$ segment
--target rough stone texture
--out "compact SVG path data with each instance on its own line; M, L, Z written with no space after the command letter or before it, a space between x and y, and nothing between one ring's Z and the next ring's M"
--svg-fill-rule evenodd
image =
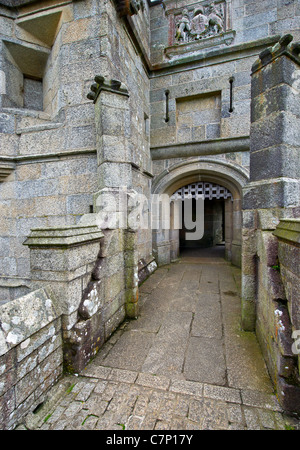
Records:
M31 259L32 285L42 286L46 283L51 286L55 294L60 300L62 315L62 324L64 335L64 363L68 370L77 372L90 358L104 342L103 324L100 325L102 316L100 312L104 304L102 280L92 280L91 273L96 263L100 250L100 239L104 236L97 227L90 227L74 226L70 228L54 229L34 229L24 244L30 246Z
M295 410L299 409L299 375L300 373L298 339L299 321L299 279L300 275L299 270L300 252L299 248L300 238L300 233L299 220L282 220L274 232L278 239L278 262L280 269L280 273L284 289L287 302L279 319L281 319L279 326L287 328L288 332L279 332L277 343L282 360L282 366L278 383L280 384L278 390L281 394L280 396L282 404L288 409Z
M278 274L272 267L276 262L276 240L272 234L281 218L296 217L299 212L298 153L299 135L298 68L299 46L290 43L290 37L278 38L292 32L295 42L300 40L298 1L263 0L259 2L244 0L221 1L216 4L225 14L218 26L211 23L201 39L188 35L190 42L175 41L176 26L186 6L191 21L195 6L203 6L206 15L211 2L168 0L151 5L146 1L127 2L91 0L49 3L46 9L43 1L19 0L13 9L11 0L3 0L0 5L0 302L4 304L48 282L61 299L63 335L67 358L73 361L78 371L101 347L105 352L110 345L103 345L126 317L137 318L141 304L140 292L151 290L146 279L159 265L168 264L180 256L179 230L164 230L136 229L128 224L123 228L101 225L104 236L99 250L99 243L77 240L76 227L99 226L102 200L109 194L113 197L121 185L129 190L128 201L134 210L133 193L143 194L146 201L140 211L140 219L150 219L152 194L173 193L180 187L199 181L214 183L225 187L232 193L233 201L224 202L223 222L226 259L237 265L243 264L242 307L243 324L253 330L255 319L255 297L258 283L262 300L258 307L257 328L260 339L272 345L270 336L278 324L273 315L274 306L287 319L291 313L282 303L284 290ZM224 385L224 377L245 387L249 359L239 373L234 364L235 359L242 360L243 337L239 336L241 347L221 333L219 310L204 306L205 300L229 302L233 287L221 276L225 294L221 294L215 276L204 270L202 284L196 270L182 276L179 270L155 294L158 307L149 318L142 317L138 327L160 335L158 369L168 376L173 369L180 366L185 356L184 348L178 344L178 356L170 355L190 325L194 337L186 350L188 357L187 371L194 380L208 375L197 368L196 359L207 360L207 368L221 363L214 379ZM226 427L227 405L187 398L193 423L176 421L177 426ZM280 387L292 398L290 388L285 385L293 372L288 351L290 339L279 330L276 345L281 356L277 362L265 353L270 369L277 367ZM63 237L67 250L58 239L55 245L30 249L22 244L34 228L42 228L55 233L60 228L70 228L70 235ZM180 280L172 305L183 313L184 328L174 325L173 342L168 332L170 326L161 327L160 312L168 309L163 301L169 289ZM213 331L228 349L226 377L220 345L211 355L203 348L194 359L195 347L214 338L201 335L208 330L209 319L215 321ZM242 413L248 428L264 423L275 425L275 419L252 409L251 395L244 394L246 401ZM76 421L91 428L98 423L93 414L85 418L77 401L66 413L60 427L65 428L68 418L77 413ZM150 413L145 423L154 428L168 427L168 403L154 420ZM132 428L140 426L143 403L141 398L125 423ZM285 267L283 273L290 297L297 295L295 274ZM190 395L205 392L197 381L188 380L181 388ZM91 410L101 414L116 384L112 384L98 406L91 400ZM195 311L196 297L189 297L187 289L201 289L201 307ZM157 385L174 393L182 380L168 384L164 377ZM30 379L27 375L17 393L18 398L25 399ZM110 406L114 412L124 399L116 398ZM238 417L242 412L230 405L229 414ZM85 401L91 387L87 386L79 397ZM243 188L247 210L241 213ZM154 350L145 363L151 365L156 356ZM159 274L151 278L153 284L162 282ZM126 375L133 382L133 373L118 372L118 376ZM138 366L143 358L142 351L136 355ZM108 426L106 415L99 427ZM293 301L293 321L298 313ZM231 326L230 317L225 313L227 326ZM169 317L173 324L179 313ZM254 72L251 85L251 67L254 63ZM200 317L200 310L208 313Z
M58 381L62 374L63 359L62 342L61 311L58 302L50 288L45 288L33 292L25 296L0 306L1 321L0 326L0 402L1 406L0 421L1 430L14 429L24 415L33 410L44 400L50 388Z
M246 213L244 217L242 264L243 271L242 292L242 323L245 330L255 329L262 349L263 354L280 402L286 411L295 412L299 411L299 371L297 355L292 353L295 315L292 317L292 310L298 310L298 295L291 294L299 283L298 276L293 274L291 279L288 267L281 268L280 257L286 265L286 256L290 253L291 260L297 267L299 258L298 244L299 238L299 227L296 219L284 220L278 224L283 215L296 218L300 201L299 192L299 159L297 155L299 151L299 112L292 102L296 102L299 91L295 83L295 77L300 63L298 45L291 44L293 37L288 34L279 40L278 44L263 51L252 68L252 93L250 147L250 182L244 189L243 207ZM281 152L288 147L291 151L288 165ZM285 240L280 245L280 239Z
M142 306L138 320L125 322L110 338L94 360L76 377L66 376L55 387L38 413L27 415L17 429L66 430L128 430L183 430L187 433L193 430L245 430L256 429L283 430L291 428L299 429L299 421L284 414L274 394L254 332L243 334L240 330L240 311L239 288L236 283L239 279L240 271L229 264L221 257L210 260L202 250L196 261L195 252L185 256L179 263L158 270L143 283ZM198 310L198 304L209 303L222 308L224 349L219 340L207 337L212 352L226 352L227 374L235 367L235 377L230 376L224 385L203 379L194 382L191 370L183 370L187 363L188 355L182 361L182 366L175 364L172 372L164 375L162 369L167 369L173 361L160 359L160 370L154 357L149 358L155 348L159 349L159 343L163 342L170 347L176 340L177 350L173 350L174 362L182 358L181 349L195 339L187 329L193 313ZM198 274L198 287L185 288L183 297L178 295L178 287L191 272ZM207 287L206 281L209 275L218 281L219 292L215 294L215 289ZM156 318L159 327L150 331L149 325L156 310L160 313ZM203 371L211 368L211 358L202 359ZM212 376L220 370L214 366ZM172 328L168 318L172 312ZM182 328L182 316L186 326ZM235 342L235 352L231 349Z

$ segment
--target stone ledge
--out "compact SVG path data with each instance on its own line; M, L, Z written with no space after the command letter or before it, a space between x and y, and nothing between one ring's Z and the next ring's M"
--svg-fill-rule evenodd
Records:
M207 48L226 44L225 45L229 46L233 42L236 32L231 30L220 35L209 37L199 40L183 44L179 44L175 45L165 48L165 54L167 58L172 58L179 57L182 55L188 54L192 55L201 50L207 49Z
M282 240L291 242L297 245L300 245L300 219L281 219L276 229L273 233L279 240Z
M69 247L79 245L83 243L99 240L104 237L102 231L96 226L71 226L64 228L38 228L32 229L30 235L23 244L29 247Z
M188 54L184 55L180 58L166 61L167 62L152 65L151 69L153 74L155 72L161 73L164 69L170 70L171 66L172 67L177 70L178 65L189 64L193 63L197 64L202 61L203 62L204 60L207 65L208 60L216 58L225 57L227 54L231 58L234 53L242 54L244 52L248 52L252 50L256 50L256 52L258 48L264 48L273 44L277 43L281 36L279 35L274 35L269 37L255 40L240 44L227 46L220 48L215 49L215 48L202 49L201 53Z

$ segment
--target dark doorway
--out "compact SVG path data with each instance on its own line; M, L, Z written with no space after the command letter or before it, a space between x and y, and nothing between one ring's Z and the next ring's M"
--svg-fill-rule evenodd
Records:
M204 199L204 236L199 240L186 240L186 231L190 232L194 231L185 229L184 212L184 206L182 209L182 228L179 233L180 245L180 250L191 248L212 248L212 247L225 245L225 203L224 199ZM192 198L193 212L193 221L196 221L196 200Z

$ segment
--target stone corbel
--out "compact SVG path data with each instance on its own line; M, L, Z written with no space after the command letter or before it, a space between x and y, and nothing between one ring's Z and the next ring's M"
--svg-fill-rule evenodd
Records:
M15 163L9 159L8 159L4 157L0 157L0 182L3 182L7 176L9 176L15 169Z
M129 94L127 88L124 84L117 80L111 79L113 80L105 80L104 76L97 75L94 79L96 83L92 84L90 89L92 90L88 93L87 98L91 100L95 103L101 91L106 91L122 95L129 97Z

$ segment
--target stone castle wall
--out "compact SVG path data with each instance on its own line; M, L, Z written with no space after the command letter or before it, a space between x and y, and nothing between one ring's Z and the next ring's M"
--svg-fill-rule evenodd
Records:
M272 304L280 298L298 311L291 288L297 276L288 266L286 254L295 254L294 244L287 250L284 242L278 244L273 232L283 215L296 216L294 183L286 183L285 177L298 177L296 164L288 166L281 147L274 157L263 137L263 129L268 134L274 123L267 116L275 112L262 107L258 93L251 85L251 69L263 50L278 43L280 34L293 33L295 42L300 39L300 12L298 3L273 0L252 1L240 0L215 1L215 11L211 1L187 2L166 0L151 6L145 0L126 2L118 0L55 1L46 6L43 2L19 1L16 10L8 0L0 4L0 210L0 300L5 311L24 294L49 286L60 300L59 331L64 341L63 362L70 371L79 371L125 318L135 318L138 313L138 284L159 264L168 263L178 255L178 235L173 231L138 229L104 226L101 217L103 204L110 209L121 188L126 191L128 204L137 192L150 201L152 194L173 194L178 188L196 181L208 181L226 187L233 196L225 205L225 241L227 259L237 265L243 264L243 327L257 330L273 380L280 372L285 392L290 388L289 374L282 374L276 357L282 362L286 356L278 341L271 352L267 349L276 323L265 326L265 319L282 306ZM264 191L265 185L272 184L273 169L281 179L277 190ZM273 267L276 254L283 264L282 280ZM13 408L6 413L5 420L12 427ZM278 290L274 298L270 298L271 287ZM149 219L150 209L148 204L143 212ZM297 152L289 147L291 157L296 158ZM292 194L277 204L288 193L292 185ZM295 131L292 135L293 145L298 138ZM292 120L297 131L298 116ZM14 349L7 348L2 356ZM291 315L294 329L297 323ZM271 245L275 253L269 254Z
M60 307L52 291L48 288L43 288L4 305L0 306L1 321L0 340L0 400L1 404L0 417L0 429L13 429L25 415L34 410L45 400L48 391L61 376L63 369L63 362L61 318L61 312Z
M23 244L31 229L37 227L59 227L76 225L82 215L93 212L94 194L99 190L99 178L97 174L97 161L94 104L86 97L96 74L123 80L130 92L130 109L125 126L129 135L128 161L132 164L132 184L135 189L149 197L151 180L151 165L149 147L149 82L147 72L138 54L134 37L130 37L119 21L113 2L103 4L95 1L59 4L50 9L37 5L26 5L20 10L21 20L16 20L16 13L1 6L3 11L1 32L3 50L0 71L4 85L1 95L1 149L0 162L3 172L9 166L9 172L1 186L1 217L0 284L1 300L5 301L30 289L30 274L29 251ZM42 78L42 91L34 93L41 96L41 108L34 104L26 107L23 98L16 97L16 92L25 92L22 70L25 74L30 70L30 76ZM149 11L147 5L140 17L133 18L136 33L145 49L145 56L149 55L147 32ZM140 259L148 261L151 254L151 232L139 234L138 241ZM24 53L31 63L30 68L24 65ZM29 91L29 97L33 97L34 91ZM44 26L48 33L42 31Z

